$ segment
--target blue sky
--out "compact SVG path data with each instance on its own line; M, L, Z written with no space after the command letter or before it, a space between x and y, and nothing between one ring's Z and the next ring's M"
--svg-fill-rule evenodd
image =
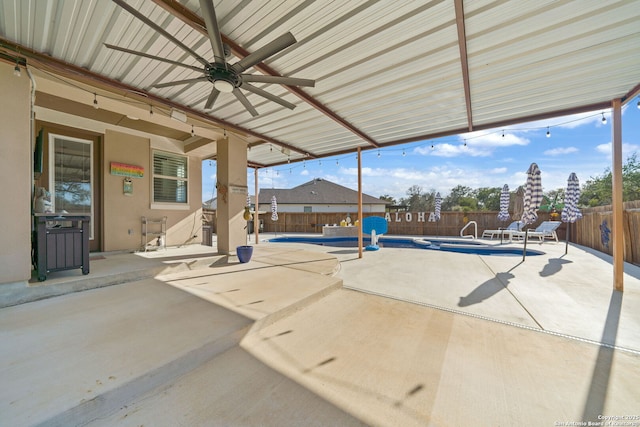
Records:
M610 111L604 110L464 134L381 149L362 151L362 180L364 193L377 197L387 194L399 200L412 185L419 185L424 191L437 190L444 198L457 184L473 188L488 187L501 187L506 183L512 191L526 182L526 171L532 162L537 163L541 171L544 192L565 187L570 172L576 172L581 184L592 177L602 175L607 167L611 167L611 126ZM291 188L316 178L321 178L357 190L357 162L355 153L262 169L259 173L259 188ZM622 123L623 160L634 152L640 153L640 112L635 99L624 106ZM216 162L204 161L202 201L215 197ZM254 169L247 169L249 193L254 194ZM602 123L603 112L607 124ZM548 129L551 137L546 136Z

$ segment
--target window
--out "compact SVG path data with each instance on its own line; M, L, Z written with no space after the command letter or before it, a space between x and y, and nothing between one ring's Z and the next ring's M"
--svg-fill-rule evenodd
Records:
M93 202L93 174L92 170L93 158L93 145L91 141L60 135L50 134L49 161L49 177L52 207L54 212L67 212L71 214L86 215L91 215L90 230L90 239L94 239Z
M303 212L306 213L311 213L312 211L312 206L304 206L303 208Z
M153 203L172 203L187 204L188 184L188 157L157 151L153 151Z

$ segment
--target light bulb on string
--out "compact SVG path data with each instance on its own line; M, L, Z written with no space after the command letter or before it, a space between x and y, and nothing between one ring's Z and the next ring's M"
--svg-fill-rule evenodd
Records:
M94 96L93 107L96 109L100 108L99 107L97 99L97 96L94 92Z
M403 148L402 155L403 157L406 156L406 153L404 149Z
M319 167L320 166L322 165L322 161L320 159L318 162Z
M288 156L287 161L287 163L290 163L290 156Z
M467 147L467 142L465 138L463 146L466 147Z
M151 105L150 104L149 115L152 116L153 116L154 112L153 110L153 106Z
M16 64L14 68L13 74L17 77L21 77L21 71L18 62L16 62Z
M602 123L605 124L607 123L606 116L605 118L603 111L602 114Z
M290 174L292 174L292 168L290 168L289 171Z
M378 158L382 157L381 156L380 150L378 150L377 155Z
M502 138L506 137L505 136L504 130L502 130Z
M339 165L339 160L336 160L336 165Z
M640 109L640 100L638 100L637 104L637 108Z
M435 150L433 149L435 148L433 144L431 144L431 150Z
M192 137L195 136L194 126L192 123L191 135Z
M547 127L546 137L549 138L550 138L551 134L550 133L549 127Z
M274 151L273 150L273 147L270 143L270 152Z

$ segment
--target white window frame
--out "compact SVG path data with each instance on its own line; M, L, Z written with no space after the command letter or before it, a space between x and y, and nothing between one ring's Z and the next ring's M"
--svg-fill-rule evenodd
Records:
M56 196L55 185L55 144L56 140L65 140L85 144L89 146L90 166L90 174L89 178L90 182L90 197L91 201L90 210L90 221L89 225L90 235L89 240L94 240L94 210L95 206L94 191L94 178L95 174L94 167L94 142L90 140L72 137L66 135L50 133L49 136L49 157L48 161L49 165L49 172L50 200L52 204L52 208L55 213L58 210L55 205ZM70 214L74 214L72 211Z
M189 197L189 176L190 172L189 161L189 157L181 154L160 150L153 149L151 155L151 163L150 168L151 172L150 187L151 209L172 210L190 210ZM174 179L177 181L182 181L186 182L186 202L155 202L155 190L154 185L156 177L167 179ZM156 175L155 170L155 158L157 154L172 156L178 158L184 159L186 168L186 177L184 178L161 175Z

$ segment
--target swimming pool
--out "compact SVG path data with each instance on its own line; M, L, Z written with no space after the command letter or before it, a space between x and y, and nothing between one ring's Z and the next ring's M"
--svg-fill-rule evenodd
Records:
M466 240L450 238L415 238L389 237L383 236L378 239L378 245L382 248L409 248L435 250L482 255L523 255L523 249L516 247L510 247L491 245L472 240ZM358 237L290 236L271 238L267 241L275 243L301 243L314 244L323 246L342 247L358 247ZM544 252L531 249L527 249L526 256L542 255ZM363 246L370 245L370 237L363 237Z

